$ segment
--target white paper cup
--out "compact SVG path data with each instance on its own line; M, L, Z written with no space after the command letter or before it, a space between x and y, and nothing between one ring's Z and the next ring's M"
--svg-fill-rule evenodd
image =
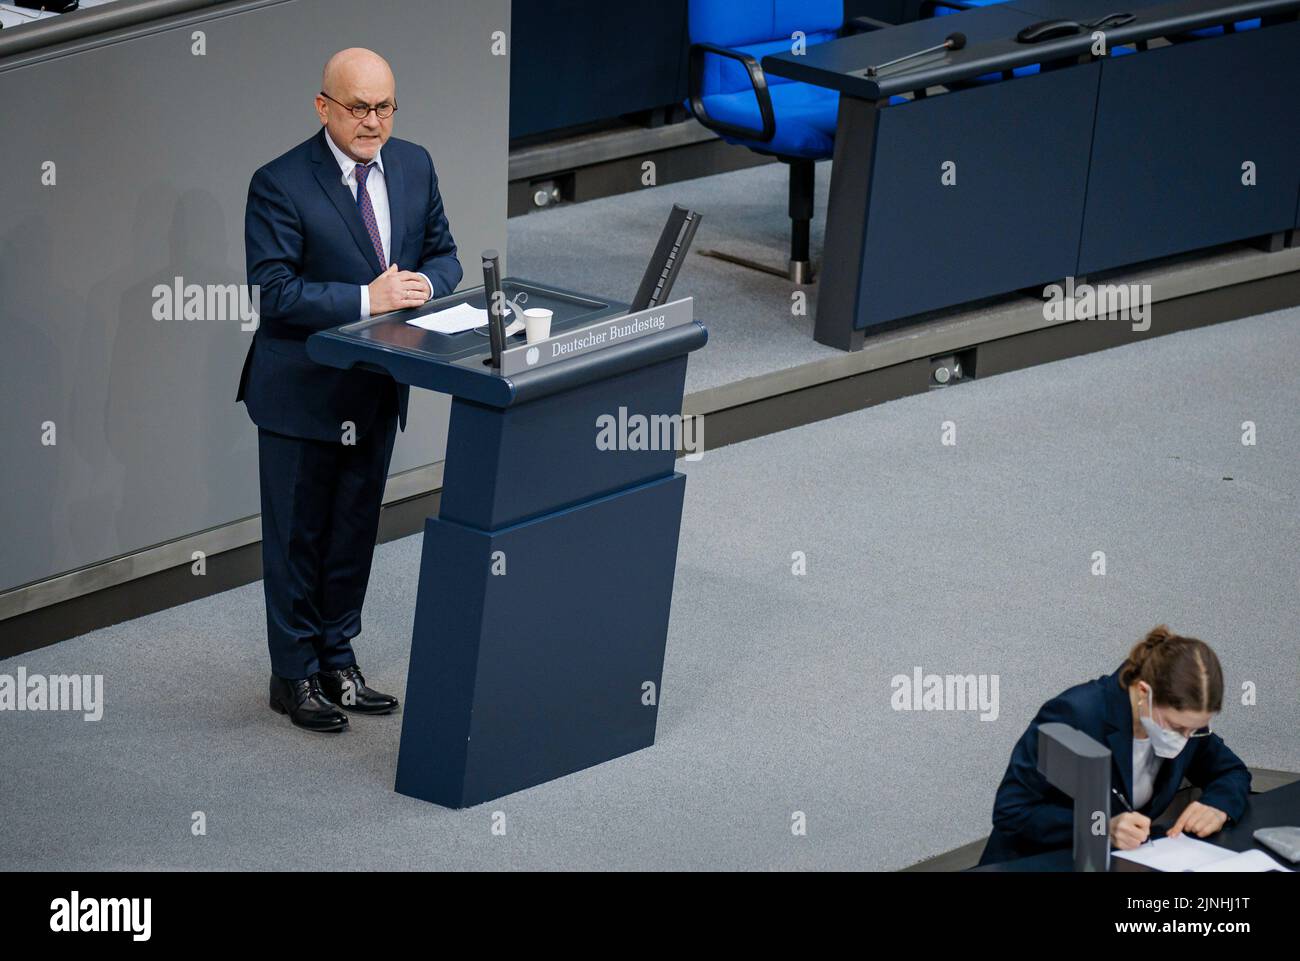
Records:
M549 338L553 314L553 310L542 308L528 308L523 311L527 343L532 344L545 340Z

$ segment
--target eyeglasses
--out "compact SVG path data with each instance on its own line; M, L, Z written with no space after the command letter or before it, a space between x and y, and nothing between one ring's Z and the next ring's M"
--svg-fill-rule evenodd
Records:
M386 101L376 105L361 104L347 105L328 95L322 90L320 95L330 101L344 107L355 119L364 120L373 109L378 119L383 120L390 118L397 109L397 104Z
M1206 737L1213 733L1209 724L1191 731L1190 732L1183 728L1172 726L1168 729L1179 735L1189 739Z
M1208 724L1189 732L1182 728L1176 726L1172 726L1166 729L1180 736L1190 739L1208 737L1213 733L1211 726ZM1147 696L1139 688L1139 705L1146 703ZM1163 727L1160 721L1155 719L1154 710L1151 710L1151 719L1157 724ZM1150 699L1154 702L1154 697Z

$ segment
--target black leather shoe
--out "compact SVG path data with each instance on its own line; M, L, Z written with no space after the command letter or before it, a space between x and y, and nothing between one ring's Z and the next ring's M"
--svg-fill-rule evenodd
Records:
M271 675L269 706L278 713L288 715L295 726L318 732L337 732L347 729L348 717L323 692L316 676L300 680L290 680Z
M398 708L398 699L368 687L357 666L352 665L337 671L320 671L316 676L319 680L321 688L329 699L347 711L375 715L390 714Z

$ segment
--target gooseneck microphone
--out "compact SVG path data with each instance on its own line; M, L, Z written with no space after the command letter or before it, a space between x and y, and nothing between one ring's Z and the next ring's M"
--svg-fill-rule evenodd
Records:
M490 343L490 362L492 367L499 369L501 365L501 355L505 348L504 299L501 284L498 252L493 249L483 250L481 257L484 280L484 288L489 318L488 322Z
M867 77L875 77L880 70L926 55L947 50L961 50L966 44L966 36L959 32L954 32L946 37L944 41L940 44L920 50L881 64L867 67Z

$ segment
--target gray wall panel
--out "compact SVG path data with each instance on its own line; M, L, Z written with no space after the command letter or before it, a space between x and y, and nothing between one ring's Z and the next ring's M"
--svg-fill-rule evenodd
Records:
M314 133L318 126L311 104L323 62L336 48L369 45L391 60L399 83L395 135L426 145L434 156L454 237L471 266L485 246L505 250L508 62L489 53L490 33L509 29L509 0L390 0L380 8L337 0L289 0L270 4L226 5L206 14L207 56L193 57L188 24L0 70L0 116L6 172L0 179L0 318L6 338L0 361L0 591L257 513L256 432L233 395L250 336L233 321L154 321L152 288L177 276L201 284L243 283L243 211L248 181L255 168ZM415 391L409 426L394 455L393 472L443 459L448 404L443 397ZM57 423L57 445L41 446L43 421ZM57 163L57 185L41 185L41 164Z

